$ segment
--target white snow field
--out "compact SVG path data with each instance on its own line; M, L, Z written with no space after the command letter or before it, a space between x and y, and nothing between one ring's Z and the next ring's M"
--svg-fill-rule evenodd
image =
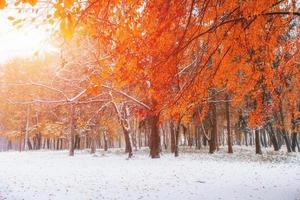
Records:
M224 150L210 156L205 149L199 152L181 152L180 157L176 158L165 152L160 159L150 159L146 151L135 152L135 158L126 160L126 155L117 150L107 152L99 151L94 156L85 151L77 151L74 157L69 157L66 151L42 151L20 152L0 152L0 199L15 200L27 199L48 200L79 200L100 199L133 200L138 199L155 200L159 199L166 200L202 200L237 199L244 200L251 199L274 200L300 200L300 153L291 153L264 151L264 155L260 156L255 155L254 149L249 149L234 147L235 153L229 156Z

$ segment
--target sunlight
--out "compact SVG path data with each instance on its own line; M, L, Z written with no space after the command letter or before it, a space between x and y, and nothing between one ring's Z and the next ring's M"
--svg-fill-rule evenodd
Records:
M0 63L4 63L10 59L17 57L29 57L38 52L40 53L52 51L55 51L55 47L51 44L50 39L50 33L45 30L45 28L38 28L34 26L30 25L23 27L19 29L13 26L10 20L8 20L8 16L12 15L16 12L11 10L9 11L1 11L0 14L1 21L0 22Z
M46 51L48 50L50 46L46 43L47 38L47 34L46 33L39 30L34 30L30 32L32 33L28 33L21 31L13 30L8 34L1 34L0 39L1 46L0 47L0 61L4 63L7 59L18 56L26 57L31 55L38 51Z

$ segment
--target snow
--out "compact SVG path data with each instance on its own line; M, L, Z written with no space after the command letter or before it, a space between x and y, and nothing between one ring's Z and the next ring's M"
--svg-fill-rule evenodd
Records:
M207 154L207 149L197 152L186 149L177 159L168 153L163 153L160 159L150 159L146 150L136 152L133 159L128 160L121 150L116 150L107 152L97 151L97 155L90 155L87 150L77 151L74 157L67 156L67 151L52 151L0 152L0 199L18 199L36 199L40 200L49 199L69 200L84 199L151 199L186 199L190 200L195 199L215 200L222 199L233 199L296 200L300 200L300 153L291 153L264 151L264 156L254 155L254 150L250 148L242 148L234 147L235 154L229 155L223 150L213 155Z

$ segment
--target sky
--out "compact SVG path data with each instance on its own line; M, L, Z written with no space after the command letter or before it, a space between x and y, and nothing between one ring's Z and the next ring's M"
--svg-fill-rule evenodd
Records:
M18 29L12 25L12 21L7 18L12 15L16 19L30 16L30 8L24 13L19 14L15 8L9 6L3 10L0 10L0 63L4 63L15 57L29 57L37 52L41 53L50 51L54 51L57 49L51 44L50 39L51 33L47 32L45 27L36 28L35 25L31 25L28 23L22 28Z

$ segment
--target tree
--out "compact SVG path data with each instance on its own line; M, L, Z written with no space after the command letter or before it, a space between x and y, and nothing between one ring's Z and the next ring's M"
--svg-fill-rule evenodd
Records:
M67 98L69 104L77 104L79 99L111 94L115 97L123 99L121 105L113 104L126 137L127 147L131 146L128 132L130 124L127 109L130 104L131 110L141 113L150 128L150 154L153 159L160 156L160 137L159 126L161 122L172 119L175 123L174 152L178 156L178 147L179 127L184 123L188 123L196 112L205 137L209 142L211 154L218 149L220 136L220 119L218 115L224 102L226 107L227 130L229 143L228 151L231 152L230 108L245 109L240 118L243 129L252 136L251 128L257 130L261 127L267 129L275 151L280 149L276 135L282 135L290 152L288 130L292 127L287 122L291 121L291 113L296 111L299 100L299 46L298 13L296 1L282 1L268 0L263 2L258 0L244 1L235 0L227 1L165 1L157 0L128 2L122 1L88 1L84 3L76 1L60 1L48 5L55 13L48 16L46 21L59 21L61 34L66 39L64 49L67 55L62 71L72 66L73 70L65 71L66 77L73 77L83 73L85 79L75 83L78 89L58 83L58 88L64 88L72 98ZM38 1L23 1L32 5L35 10L40 9ZM255 131L257 144L259 144L259 131ZM205 128L211 129L210 136L206 133ZM208 127L202 128L204 119ZM5 2L1 2L0 7L5 8ZM222 94L230 94L230 98ZM75 47L78 42L79 48Z

